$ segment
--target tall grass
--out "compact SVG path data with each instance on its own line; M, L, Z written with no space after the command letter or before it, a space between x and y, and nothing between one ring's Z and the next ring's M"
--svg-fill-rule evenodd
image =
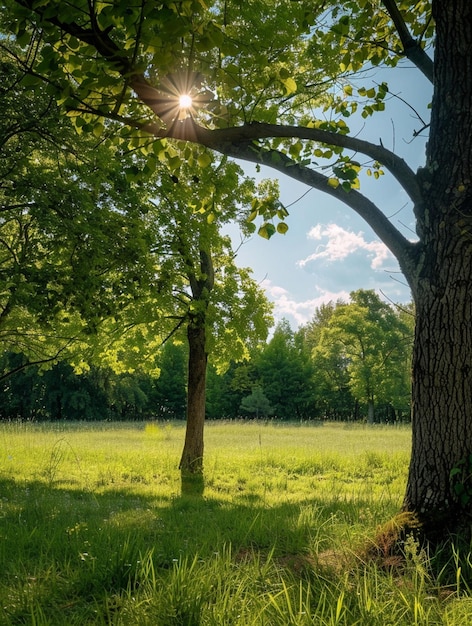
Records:
M456 555L456 562L446 564L455 579L433 576L429 557L411 538L406 545L406 559L396 566L362 557L378 526L396 514L401 504L409 457L410 437L409 428L332 425L283 425L254 423L208 423L206 433L204 497L182 497L177 466L183 440L183 424L0 424L0 624L50 625L222 625L357 625L472 624L472 603L463 570L468 554Z

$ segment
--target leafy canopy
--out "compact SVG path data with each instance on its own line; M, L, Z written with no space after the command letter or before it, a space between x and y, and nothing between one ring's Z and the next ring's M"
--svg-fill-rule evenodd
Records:
M361 168L378 177L386 167L399 179L414 202L420 197L411 172L399 158L383 148L349 137L348 118L358 110L365 117L383 109L388 85L353 86L350 81L352 73L382 64L395 65L405 54L423 64L426 74L432 67L424 52L433 35L429 1L418 1L413 12L408 1L397 2L372 0L338 3L251 0L245 3L192 0L157 4L148 0L135 5L122 2L59 2L52 0L8 0L3 29L12 33L24 48L21 58L29 73L28 84L33 85L46 78L48 89L71 115L79 132L91 132L100 136L109 118L122 123L119 140L177 170L189 155L184 149L178 155L170 138L194 142L233 156L269 165L341 199L361 214L399 258L409 252L408 244L371 203L358 193ZM192 95L194 105L182 111L177 105L181 93ZM267 224L268 206L255 206L258 213ZM271 237L277 228L263 227L260 234ZM211 162L211 153L199 156L201 166ZM274 207L269 217L275 216L280 207Z

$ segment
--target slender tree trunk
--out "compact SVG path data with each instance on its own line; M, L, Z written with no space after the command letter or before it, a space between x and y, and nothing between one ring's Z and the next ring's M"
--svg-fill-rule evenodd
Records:
M375 408L374 401L371 397L368 402L368 423L370 424L374 424L375 418Z
M203 315L198 315L188 326L187 333L189 350L188 365L187 421L185 441L179 467L184 473L199 474L203 473L204 432L206 389L206 375L207 361L205 320Z
M207 312L214 283L214 272L212 259L209 251L200 249L200 257L199 270L196 272L192 259L187 259L188 274L192 292L193 301L198 312L190 314L187 330L188 345L189 349L187 391L187 415L185 441L179 467L181 471L182 489L182 494L201 494L204 488L203 467L205 413L206 405L206 375L208 358L206 340Z
M470 525L472 487L470 468L472 446L472 127L472 2L468 0L435 0L432 5L437 29L435 56L435 90L426 168L419 172L426 201L417 214L420 239L417 273L411 282L416 305L416 326L413 359L412 416L413 431L412 454L404 508L418 514L428 538L443 538L448 530L461 532Z

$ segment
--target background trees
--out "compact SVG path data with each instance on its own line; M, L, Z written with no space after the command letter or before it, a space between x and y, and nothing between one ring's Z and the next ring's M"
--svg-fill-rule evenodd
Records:
M255 361L255 365L263 392L267 397L271 406L274 417L281 419L307 419L314 416L312 370L309 355L304 351L301 343L295 341L295 335L287 321L283 320L276 327L271 339Z
M380 404L389 405L401 411L408 407L410 382L409 369L413 331L413 315L409 327L394 309L381 301L375 292L360 290L351 294L351 302L347 304L338 304L334 309L326 325L322 328L318 344L315 348L315 360L322 369L327 371L335 369L331 379L335 389L342 393L343 387L342 377L353 398L368 408L368 422L373 423L375 416L375 405Z
M273 410L268 399L260 387L254 387L250 395L244 397L239 408L243 411L243 414L248 413L253 415L256 419L269 417L273 412Z
M368 402L356 377L357 334L351 337L346 320L355 319L358 329L369 329L369 324L378 324L383 333L360 336L370 357L360 367L368 381L375 380L379 367L383 374L375 395L375 422L409 420L408 388L409 364L407 354L412 344L412 315L381 302L374 292L354 292L352 302L326 305L316 312L311 323L294 332L285 320L278 324L269 340L256 346L246 343L248 358L238 363L233 361L228 369L219 371L210 363L208 375L205 414L210 419L230 419L262 417L278 420L365 420L369 419ZM26 357L13 353L3 353L1 371L19 370L16 374L0 380L0 416L4 419L78 419L99 420L156 419L186 419L188 349L182 329L180 342L168 341L153 353L153 369L148 373L141 370L117 373L110 368L93 366L78 375L66 362L61 362L42 373L37 367L20 368ZM352 360L345 355L352 349L354 356ZM360 300L373 306L359 306Z

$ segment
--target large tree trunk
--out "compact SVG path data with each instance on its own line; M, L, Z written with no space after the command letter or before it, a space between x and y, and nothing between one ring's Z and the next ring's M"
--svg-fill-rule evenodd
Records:
M472 267L470 251L462 250L455 237L456 249L450 249L441 260L442 253L438 253L436 281L422 280L417 295L417 314L415 344L413 360L413 433L412 454L404 508L417 513L425 528L426 535L443 534L445 530L454 530L462 526L464 509L456 491L460 481L466 489L472 489L472 483L466 484L465 476L470 473L465 466L464 476L458 473L452 482L449 476L454 468L462 468L472 451Z
M446 531L463 530L470 521L472 488L469 463L472 450L472 125L472 4L469 0L436 0L433 4L437 33L432 119L426 169L421 173L427 204L418 214L418 228L422 241L417 273L411 282L416 303L416 330L413 360L413 447L404 507L416 513L423 525L427 537L438 538Z

